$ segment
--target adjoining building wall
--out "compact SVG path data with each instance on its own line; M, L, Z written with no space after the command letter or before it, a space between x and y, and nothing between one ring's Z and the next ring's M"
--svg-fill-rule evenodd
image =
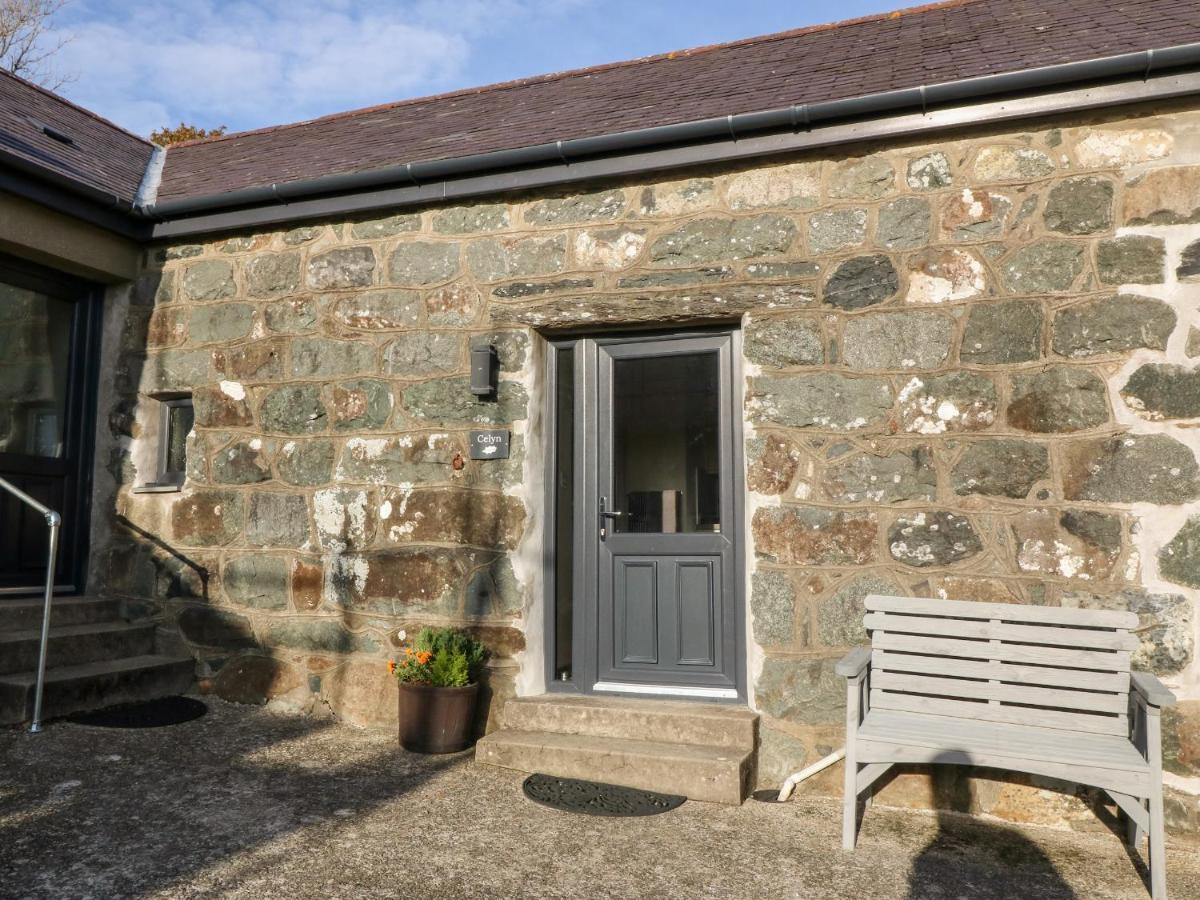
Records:
M117 283L134 278L140 270L140 248L136 242L12 194L0 192L0 251L87 279L105 283Z
M1144 622L1138 662L1174 686L1184 702L1166 718L1172 827L1200 832L1200 669L1195 660L1200 590L1200 369L1200 113L1177 105L1046 123L1026 132L974 130L931 142L859 147L665 180L232 236L150 250L138 282L110 295L110 394L102 411L101 495L93 581L161 619L164 636L196 654L203 679L225 697L329 708L352 722L384 722L394 715L394 694L383 665L400 632L436 621L470 625L493 649L488 683L495 698L542 689L541 330L739 320L744 326L750 703L764 714L759 780L769 785L840 744L844 689L832 662L863 639L861 598L871 592L1136 610ZM1026 785L942 774L935 781L902 775L880 799L1088 827L1095 819L1082 803ZM191 390L197 407L187 484L180 494L135 494L130 487L153 478L154 396ZM478 403L468 392L467 349L476 340L499 346L503 373L496 403ZM513 458L505 463L468 460L466 431L483 424L513 427Z

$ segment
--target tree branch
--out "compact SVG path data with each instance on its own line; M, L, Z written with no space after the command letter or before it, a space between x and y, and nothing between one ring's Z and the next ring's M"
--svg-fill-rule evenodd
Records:
M0 0L0 66L19 76L43 85L53 90L72 80L73 76L56 74L47 63L63 49L71 39L70 35L59 36L47 41L47 29L53 19L71 0Z

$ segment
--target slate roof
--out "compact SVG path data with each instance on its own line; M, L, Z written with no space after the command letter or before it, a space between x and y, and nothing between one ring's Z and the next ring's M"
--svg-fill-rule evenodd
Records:
M153 150L151 143L53 93L0 69L0 151L35 166L116 196L127 203L133 201ZM45 127L73 141L68 143L46 134Z
M1139 51L1200 42L1199 0L950 0L946 2L837 23L372 107L299 123L239 133L170 148L156 201L170 201L329 175L362 172L401 164L432 161L729 115L839 99ZM152 144L53 94L0 70L0 153L110 193L127 202L133 200L152 152ZM47 125L73 139L66 144L44 133Z
M245 132L170 149L158 198L159 202L327 175L365 171L403 163L436 160L707 118L835 99L1200 41L1197 0L953 0L903 11L369 108L290 125Z

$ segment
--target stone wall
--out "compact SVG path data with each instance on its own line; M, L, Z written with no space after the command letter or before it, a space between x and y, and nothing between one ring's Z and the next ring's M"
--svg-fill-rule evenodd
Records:
M749 667L752 703L764 714L760 780L769 784L840 744L844 690L831 665L863 638L861 597L877 591L1021 603L1135 609L1143 621L1137 664L1158 672L1186 700L1167 723L1175 827L1200 829L1200 673L1194 658L1200 585L1200 369L1200 165L1200 112L1165 107L1016 131L977 132L919 144L861 147L648 183L604 185L571 195L518 197L150 250L144 276L110 305L113 332L122 329L104 437L114 520L94 560L98 579L160 618L200 660L202 674L224 695L329 706L352 721L386 720L393 696L381 671L398 631L434 621L475 626L494 649L490 682L499 695L541 688L541 430L539 410L541 332L580 326L740 320L745 330ZM1038 785L903 779L887 789L894 802L939 802L999 814L1072 823L1093 821L1080 802L1043 803ZM131 494L145 473L155 393L192 390L197 412L188 484L180 495ZM497 342L504 368L497 403L474 402L466 387L469 342ZM512 425L515 457L507 464L468 461L464 432L477 423Z

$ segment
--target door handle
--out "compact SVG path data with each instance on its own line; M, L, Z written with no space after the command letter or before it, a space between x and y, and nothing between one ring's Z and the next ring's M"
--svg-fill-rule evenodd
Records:
M602 541L607 537L607 521L619 519L623 512L607 509L607 497L601 496L599 500L599 536Z

